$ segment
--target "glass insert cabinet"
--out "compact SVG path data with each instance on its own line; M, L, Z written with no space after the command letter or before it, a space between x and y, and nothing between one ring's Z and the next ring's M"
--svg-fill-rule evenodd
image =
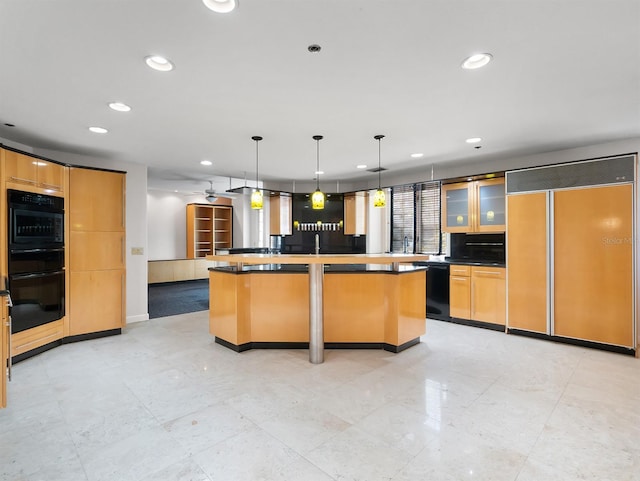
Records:
M442 231L453 233L488 232L504 232L506 228L505 213L505 201L504 178L492 179L442 185Z

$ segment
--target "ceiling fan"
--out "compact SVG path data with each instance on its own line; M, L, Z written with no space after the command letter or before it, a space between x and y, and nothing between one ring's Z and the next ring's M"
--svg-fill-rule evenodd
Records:
M209 181L210 184L210 188L205 190L206 197L205 197L208 202L213 202L219 197L226 197L231 198L235 196L235 194L234 193L222 192L218 192L213 188L213 184L212 181Z

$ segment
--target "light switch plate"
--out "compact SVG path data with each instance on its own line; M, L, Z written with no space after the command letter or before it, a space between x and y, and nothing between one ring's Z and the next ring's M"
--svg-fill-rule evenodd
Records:
M142 247L132 247L131 250L131 255L143 255L144 253L144 248Z

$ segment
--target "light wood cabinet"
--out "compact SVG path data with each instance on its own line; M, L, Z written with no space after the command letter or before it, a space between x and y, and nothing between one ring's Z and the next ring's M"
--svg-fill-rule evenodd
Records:
M485 232L504 232L506 228L506 219L504 178L486 180L442 185L442 231L454 233Z
M508 208L507 253L508 279L508 327L533 332L548 333L548 321L549 299L547 285L548 268L547 257L548 243L547 192L538 192L526 194L509 195L507 200Z
M70 307L70 334L75 335L106 331L124 327L126 315L125 310L125 269L111 269L106 270L72 271L70 275L70 288L72 296L72 301Z
M553 273L553 335L621 346L634 346L634 333L633 202L633 186L629 184L557 191L553 193L554 239Z
M69 260L69 292L68 299L69 335L78 335L123 328L126 322L126 294L125 181L125 173L71 167L69 177L69 195L68 200L69 218L69 238L68 242Z
M478 321L501 325L505 325L506 319L506 292L505 269L501 268L480 266L472 266L471 271L471 318Z
M31 190L35 189L40 192L45 192L51 195L60 195L64 193L65 177L65 166L59 164L5 149L4 156L5 181L11 187L22 189Z
M366 235L367 203L367 196L365 192L355 192L355 193L344 194L344 235Z
M470 270L469 266L458 266L452 265L450 268L450 313L451 317L463 319L471 319L471 289Z
M501 325L505 325L506 315L506 298L505 269L498 267L451 265L450 270L450 313L452 317Z
M187 258L191 259L204 257L215 253L215 249L232 248L232 226L233 222L232 213L232 207L228 206L221 206L198 204L187 204Z
M71 231L114 232L125 232L125 187L126 179L123 173L72 167L70 171L70 193L68 205Z
M278 235L283 236L292 234L292 196L289 194L282 193L270 196L269 200L270 204L269 217L270 215L270 235Z
M508 196L507 264L508 268L508 327L560 337L625 347L634 347L633 196L633 185L598 186L512 195Z

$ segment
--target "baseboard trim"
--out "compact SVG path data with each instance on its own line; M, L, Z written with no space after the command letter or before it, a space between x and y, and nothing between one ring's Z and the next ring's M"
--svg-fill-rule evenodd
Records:
M215 336L215 343L219 344L236 352L242 352L254 349L309 349L309 342L251 342L239 345L235 344ZM366 342L360 343L346 342L342 343L330 342L324 342L324 349L364 349L368 350L375 349L383 349L390 352L398 353L410 347L420 343L420 339L416 338L399 346L385 343L370 343Z
M602 350L616 353L635 356L636 350L633 348L602 343L558 336L549 335L542 333L511 328L510 328L505 332L512 334L539 339L547 340L560 343Z

